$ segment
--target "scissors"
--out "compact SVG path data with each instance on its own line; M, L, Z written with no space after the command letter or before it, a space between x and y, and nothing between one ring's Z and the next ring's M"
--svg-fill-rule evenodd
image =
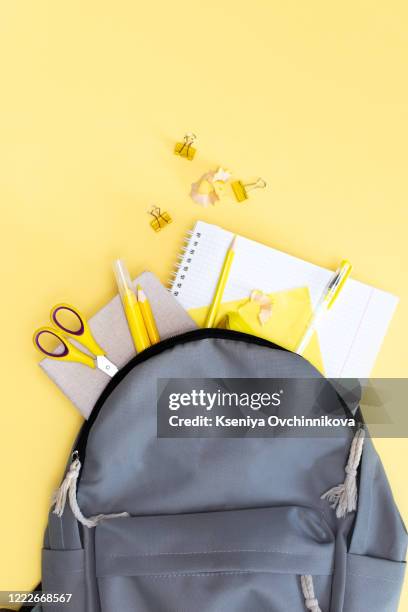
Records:
M98 368L110 377L112 377L118 372L118 368L106 357L106 353L98 344L94 338L85 317L74 307L65 303L60 303L53 307L50 314L51 321L56 328L45 326L36 330L33 337L34 346L43 354L52 359L68 362L77 362L92 368ZM47 336L52 336L58 339L62 345L60 352L53 352L44 347L41 342ZM87 349L94 357L87 354L68 341L67 336L75 339ZM77 319L77 325L64 323L61 322L61 314L69 314L71 318Z

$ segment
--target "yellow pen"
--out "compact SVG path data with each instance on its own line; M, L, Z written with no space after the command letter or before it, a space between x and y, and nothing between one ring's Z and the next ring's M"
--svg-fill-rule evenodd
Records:
M150 340L144 322L141 310L134 291L133 290L130 277L123 260L116 260L114 263L114 270L117 283L122 302L123 307L135 347L138 353L144 350L150 346Z
M235 248L236 236L234 236L224 261L222 270L217 284L212 303L209 310L205 324L205 327L209 328L214 327L216 317L220 305L231 268L235 254Z
M296 354L297 353L302 355L308 345L313 334L317 323L320 319L334 304L352 270L352 266L349 261L343 260L335 273L329 282L316 306L313 314L309 321L304 334L295 350Z
M146 329L148 333L149 338L152 345L157 343L161 340L159 334L151 307L147 297L140 285L137 285L137 297L140 308L143 318Z

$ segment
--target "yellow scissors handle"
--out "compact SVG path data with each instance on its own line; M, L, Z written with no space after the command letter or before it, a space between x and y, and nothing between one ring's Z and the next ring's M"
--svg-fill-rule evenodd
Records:
M85 317L84 317L80 311L70 304L65 303L61 303L54 306L51 311L50 315L52 323L61 330L64 334L74 338L89 350L94 356L105 355L105 351L100 347L94 338ZM62 316L68 313L75 322L68 324L60 319Z
M44 355L49 358L59 361L72 362L77 362L92 368L96 367L95 361L88 355L79 350L77 347L72 344L56 329L49 327L42 327L37 329L33 337L34 346ZM52 352L45 348L42 343L48 334L57 339L61 344L60 350Z

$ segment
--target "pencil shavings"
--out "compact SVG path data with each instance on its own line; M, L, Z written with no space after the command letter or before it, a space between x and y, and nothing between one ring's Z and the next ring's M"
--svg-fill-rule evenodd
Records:
M259 290L253 290L250 295L250 300L258 304L260 308L258 316L259 321L262 326L266 324L270 320L272 313L273 307L273 303L271 298L266 294Z
M213 205L220 200L223 195L225 187L231 176L230 172L222 168L219 168L215 171L211 171L206 173L196 182L192 184L190 196L194 201L204 207L211 205Z

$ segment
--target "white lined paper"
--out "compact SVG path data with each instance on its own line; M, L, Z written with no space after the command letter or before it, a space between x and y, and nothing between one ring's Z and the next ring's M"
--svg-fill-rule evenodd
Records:
M317 329L326 375L330 377L352 377L365 378L369 376L398 302L397 297L353 279L349 279L332 309L319 323ZM225 291L223 302L246 298L255 287L267 293L308 286L312 302L314 306L334 272L243 237L239 236L236 243L235 256ZM225 256L233 237L232 233L217 226L198 221L194 228L172 286L172 293L186 310L202 307L210 304Z

